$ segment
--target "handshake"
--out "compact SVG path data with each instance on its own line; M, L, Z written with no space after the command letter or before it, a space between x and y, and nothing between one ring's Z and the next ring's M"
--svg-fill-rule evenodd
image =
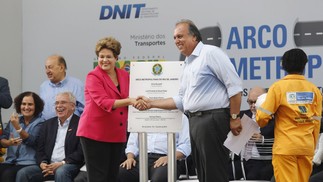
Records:
M173 99L174 98L168 97L170 98L155 99L153 100L144 96L139 96L136 98L128 98L130 99L130 103L127 105L131 105L136 108L136 109L141 111L146 110L153 108L157 108L166 110L170 110L177 109L177 107Z
M139 96L136 98L131 98L131 105L137 109L141 111L150 109L151 108L152 108L151 102L152 102L150 99L144 96Z

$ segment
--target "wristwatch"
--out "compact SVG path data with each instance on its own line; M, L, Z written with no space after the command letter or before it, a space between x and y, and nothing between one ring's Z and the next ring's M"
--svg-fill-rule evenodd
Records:
M240 119L240 113L236 114L231 114L231 118L234 120L238 118L239 117Z

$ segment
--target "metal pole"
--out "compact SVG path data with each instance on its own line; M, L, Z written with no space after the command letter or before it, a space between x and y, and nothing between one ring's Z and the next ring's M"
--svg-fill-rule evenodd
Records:
M176 152L175 137L175 133L168 133L168 137L167 135L168 141L168 175L168 182L176 182L177 178L177 173L176 156Z
M139 140L139 176L140 182L147 182L148 180L148 162L147 145L147 133L143 132L142 132L138 134Z

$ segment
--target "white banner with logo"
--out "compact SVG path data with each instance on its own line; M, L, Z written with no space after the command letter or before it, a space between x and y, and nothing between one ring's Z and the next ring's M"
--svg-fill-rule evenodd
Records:
M167 62L132 62L131 65L130 88L130 97L144 96L152 100L156 99L160 99L172 97L178 94L180 84L179 80L183 69L183 62L175 61L171 61ZM153 108L145 111L139 111L133 107L129 107L128 128L128 132L179 132L182 127L182 112L178 110L167 110L157 109Z

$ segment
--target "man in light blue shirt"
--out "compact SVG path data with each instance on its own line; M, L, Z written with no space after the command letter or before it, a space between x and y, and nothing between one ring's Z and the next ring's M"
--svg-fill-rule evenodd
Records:
M55 111L55 98L58 93L68 91L73 93L77 99L76 102L75 114L79 116L82 114L84 106L84 84L78 79L67 75L66 73L67 67L65 59L59 55L52 55L47 58L45 65L46 72L48 79L41 84L40 89L40 97L44 100L45 104L44 109L42 113L42 117L46 120L56 116Z
M152 181L167 182L167 161L168 163L167 155L168 151L167 144L167 133L148 133L147 136L148 167L149 179ZM130 133L130 135L127 143L127 147L125 150L127 158L120 166L119 175L119 182L135 182L139 181L139 164L138 166L139 158L139 148L138 133ZM176 159L179 160L183 159L190 155L191 151L190 141L189 136L189 131L188 120L186 116L183 116L182 123L182 128L181 132L176 134ZM180 173L177 171L177 179Z
M192 149L192 157L195 162L197 170L198 178L200 182L229 182L228 170L229 152L223 145L229 131L238 136L242 130L240 118L240 113L242 86L242 82L229 58L226 53L216 46L202 44L202 37L198 29L192 21L188 20L182 20L176 24L174 32L174 40L177 47L182 55L186 56L184 69L181 79L179 94L171 98L152 100L145 97L138 97L138 99L143 99L147 104L137 104L135 107L140 110L152 108L169 109L178 109L185 113L189 118L190 137Z

